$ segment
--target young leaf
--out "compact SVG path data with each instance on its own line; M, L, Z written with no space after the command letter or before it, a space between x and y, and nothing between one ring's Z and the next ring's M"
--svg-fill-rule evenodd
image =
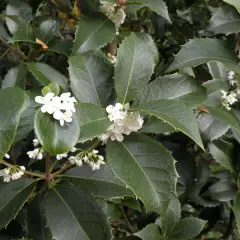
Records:
M55 83L50 83L50 84L44 87L41 91L43 95L44 96L51 92L55 94L57 96L59 94L60 90L59 86Z
M233 172L233 167L231 162L231 158L230 158L232 150L232 145L226 142L224 142L221 140L217 140L212 143L210 143L208 144L209 150L214 159L220 164L230 171Z
M172 75L168 75L164 77L161 77L151 82L146 86L141 94L140 99L140 104L157 100L166 99L174 99L184 103L187 107L194 108L204 103L206 96L204 88L199 84L197 82L194 78L186 74L174 74Z
M154 224L150 224L148 225L142 230L136 234L135 235L139 237L141 237L141 239L146 240L160 240L164 239L162 238L160 230L158 225Z
M107 217L104 212L102 204L90 197L86 194L79 188L72 185L65 182L51 188L47 193L45 199L45 209L47 221L49 227L53 235L53 239L63 240L70 239L102 240L110 240L111 238L110 227L108 226Z
M167 239L172 240L190 240L197 236L202 230L203 228L206 223L207 222L200 219L191 217L189 217L181 220L174 226L173 230L167 237Z
M35 187L36 183L37 182L31 179L24 178L16 181L12 181L8 183L0 183L0 213L1 217L0 220L0 228L6 227L13 218L15 218L19 211L23 206L28 199L30 195Z
M225 6L217 9L216 12L213 13L212 17L209 22L208 30L214 32L214 34L224 34L228 35L232 33L235 33L240 31L240 15L237 10L229 6Z
M202 141L199 132L196 119L192 111L183 104L175 100L157 100L159 101L155 101L144 104L138 107L138 110L146 114L152 115L166 122L176 129L184 133L197 143L202 149L204 149Z
M74 94L79 101L84 102L90 102L100 106L104 106L108 105L108 100L112 93L113 84L112 79L112 75L113 69L110 63L109 64L103 55L92 52L87 54L83 55L74 56L69 58L69 69L71 88Z
M42 113L40 109L39 109L35 116L34 123L34 128L36 136L39 140L44 149L50 153L51 155L55 155L68 152L75 146L79 138L80 134L80 128L75 114L73 117L73 121L69 123L65 123L64 126L60 126L59 122L53 118L53 116L46 113Z
M177 173L175 167L175 162L171 155L162 145L146 136L138 134L133 134L125 138L123 142L108 142L106 151L107 161L114 174L131 189L135 194L144 204L147 210L151 210L160 213L164 212L169 200L172 198L176 190L176 183Z
M25 85L25 81L26 81L25 77L25 73L24 64L20 63L20 64L13 68L11 68L5 76L2 82L2 89L10 87L19 87L23 89L24 89Z
M117 63L115 68L114 79L116 94L117 92L118 101L124 104L129 102L134 99L137 95L141 93L143 88L147 83L149 81L154 69L155 64L158 55L156 47L151 37L144 33L133 33L123 41L118 50Z
M39 62L33 63L29 63L31 62L27 63L26 64L31 73L45 86L51 83L55 83L62 87L65 90L67 90L68 86L68 82L65 76L61 74L61 73L50 66L44 63Z
M72 55L82 54L87 52L91 50L97 50L113 40L116 34L116 31L114 23L110 20L104 16L99 14L99 15L93 17L85 16L84 17L80 19L75 36L75 39L72 52Z
M203 38L201 39L194 39L185 44L180 51L176 56L174 61L168 70L168 72L171 71L186 67L194 67L206 63L213 61L217 61L223 63L225 67L230 69L236 72L240 73L239 59L238 58L231 47L228 42L217 39L213 39Z
M7 153L11 146L14 140L21 113L22 113L25 99L24 93L21 89L17 88L8 88L0 90L0 129L1 127L0 135L0 158L1 160L6 153Z
M225 2L233 6L240 12L240 4L238 0L224 0Z
M87 141L99 136L105 132L110 125L111 124L107 116L106 110L96 105L89 103L80 103L76 105L76 113L79 124L81 130L80 141L83 142Z

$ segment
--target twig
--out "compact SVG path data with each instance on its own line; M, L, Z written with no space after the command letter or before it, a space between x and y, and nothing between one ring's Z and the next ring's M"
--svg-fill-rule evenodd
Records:
M24 173L27 175L37 177L44 179L46 179L46 177L44 175L35 173L28 171L25 170ZM8 167L14 167L14 165L12 165L7 162L3 160L2 161L1 159L0 164L2 164Z
M10 51L11 47L7 48L7 50L0 56L0 60L4 58L9 51Z
M127 215L126 215L123 204L122 205L122 200L120 204L121 211L128 225L130 232L130 233L134 233L134 230Z
M48 182L51 181L51 157L49 153L47 153L45 161L45 169L46 179Z

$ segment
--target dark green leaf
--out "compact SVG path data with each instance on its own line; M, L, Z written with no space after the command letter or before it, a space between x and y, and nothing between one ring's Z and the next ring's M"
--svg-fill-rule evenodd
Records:
M238 192L237 197L234 204L233 209L232 207L235 216L237 228L238 230L239 235L240 233L240 192L239 194Z
M38 62L36 63L26 63L28 68L35 77L45 86L51 83L55 83L62 87L65 91L68 87L68 82L65 76L61 74L61 73L45 63Z
M106 156L107 154L107 161L110 167L116 176L126 184L145 205L147 209L159 212L163 212L167 206L168 202L173 196L176 190L176 179L177 173L175 167L175 162L171 155L162 145L146 136L138 134L133 134L125 138L123 142L109 142L107 145Z
M147 240L162 240L162 237L160 233L160 229L159 229L158 225L154 224L150 224L138 233L135 235L142 238L140 239Z
M24 93L21 89L17 88L5 88L7 89L0 90L0 130L1 128L0 135L0 158L1 160L6 153L7 153L11 146L14 140L21 113L22 113L25 99Z
M25 85L25 81L26 81L25 77L25 73L24 64L20 63L20 64L13 68L11 68L5 76L2 82L2 89L10 87L19 87L23 89L24 89Z
M197 82L194 78L186 74L172 74L174 75L169 75L157 79L148 84L144 89L140 97L140 104L144 103L164 99L174 99L184 103L187 107L193 108L202 104L203 104L206 98L205 90Z
M179 221L174 227L172 233L167 236L167 239L172 240L191 240L195 237L201 232L203 228L206 223L207 222L200 219L191 217L189 217Z
M123 41L118 50L117 61L114 78L115 86L116 94L117 92L118 101L124 104L129 102L134 99L137 95L141 93L143 88L147 83L149 81L154 69L155 63L157 60L157 55L158 55L156 47L151 37L144 33L133 33Z
M12 181L8 183L1 183L0 186L0 216L1 214L0 223L0 228L7 226L12 219L15 218L19 211L23 206L28 199L34 188L37 182L30 179L24 178L26 179L20 179L16 181Z
M76 187L65 182L58 185L54 187L46 194L45 201L45 207L47 222L51 230L53 235L53 239L64 240L68 239L101 240L110 240L111 236L110 229L107 222L107 217L103 209L104 207L100 203L93 199L83 192L82 192L80 188Z
M60 39L57 38L56 40L52 40L48 45L48 49L46 50L50 51L66 55L67 56L69 56L71 53L73 43L72 40Z
M40 109L39 109L35 117L34 124L34 128L36 136L39 140L44 149L50 153L51 155L55 155L68 152L75 146L79 138L80 134L80 128L75 114L73 117L73 121L69 123L65 123L64 126L60 126L59 122L57 120L53 119L52 115L46 113L42 113Z
M216 161L227 169L233 172L233 168L232 166L231 159L232 145L228 143L221 140L217 140L212 143L210 143L208 144L209 150L211 154Z
M97 50L113 40L116 34L116 29L114 23L110 20L104 16L101 15L97 16L95 15L94 17L90 17L86 16L80 19L75 36L75 39L72 52L72 55L81 54L85 53L91 50Z
M96 105L89 103L80 103L76 105L76 110L77 118L81 130L80 141L83 142L87 141L99 136L105 132L110 125L111 124L107 116L106 110Z
M157 100L159 101L150 102L142 105L138 107L138 110L142 112L147 114L152 115L162 120L170 125L176 129L184 133L196 142L200 147L204 149L201 138L199 132L196 119L192 111L183 104L175 100Z
M240 73L239 59L231 47L228 42L217 39L213 39L204 38L198 39L191 40L183 46L179 53L177 54L174 61L168 70L171 71L186 67L194 67L206 63L213 61L217 61L223 63L225 67L226 67L236 72Z
M110 63L108 63L104 56L100 54L94 53L93 52L88 54L75 56L69 58L69 70L71 87L73 92L78 100L82 102L90 102L102 106L106 106L109 98L112 93L113 84L112 79L112 75L113 69Z
M214 34L224 34L228 35L232 33L235 33L240 31L240 15L237 10L229 6L225 6L217 9L216 12L213 13L212 17L209 22L208 30L214 32Z

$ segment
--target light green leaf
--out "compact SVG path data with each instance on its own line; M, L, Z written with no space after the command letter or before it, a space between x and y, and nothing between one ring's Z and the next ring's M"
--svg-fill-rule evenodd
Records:
M59 86L55 83L50 83L50 84L44 87L41 91L43 95L44 96L51 92L55 94L57 96L59 94L60 90Z
M208 30L214 32L214 34L224 34L228 35L232 33L235 33L240 31L240 15L237 10L229 6L219 7L213 14L212 17L209 22Z
M73 121L69 123L65 123L64 126L60 126L59 122L53 118L53 116L46 113L42 113L40 109L39 109L35 116L34 123L34 128L36 136L39 140L44 149L52 155L55 155L68 152L75 146L78 141L80 134L80 128L75 114L73 117Z
M13 218L15 218L18 213L28 199L36 185L36 181L34 181L31 179L24 178L16 181L12 181L8 183L0 183L0 213L1 217L0 220L0 228L6 227Z
M48 65L44 63L39 62L31 63L26 63L26 64L31 73L45 86L51 83L55 83L62 87L65 90L67 90L68 86L68 82L65 76L55 69Z
M111 238L110 227L108 226L107 217L103 209L104 206L86 194L79 188L69 184L65 182L58 185L54 187L46 193L45 202L45 207L47 222L51 230L53 235L53 239L64 240L68 239L101 240L110 240Z
M137 134L133 134L124 138L124 142L108 142L106 151L107 161L114 174L132 190L135 194L144 204L147 210L152 210L162 214L167 207L168 201L172 198L176 191L176 181L177 173L175 167L175 161L171 155L161 144L144 135Z
M0 158L1 160L6 153L7 153L11 146L14 140L21 113L22 113L25 99L24 93L21 89L17 88L7 88L0 91L0 144Z
M25 73L24 64L20 63L20 64L13 68L11 68L5 76L2 82L2 89L10 87L19 87L23 89L24 89L25 85L25 81L26 81L25 77Z
M99 136L105 132L110 125L111 124L107 116L106 110L105 109L93 104L89 103L80 103L75 106L76 108L76 113L79 124L81 130L80 141L83 142L87 141Z
M92 17L84 16L84 17L80 19L75 36L75 39L72 52L72 55L82 54L87 52L91 50L97 50L113 40L116 34L116 29L114 23L110 20L104 16L99 14L99 15Z
M154 69L155 63L157 60L157 55L158 55L156 47L151 37L144 33L133 33L123 41L118 50L117 59L117 63L115 69L114 79L116 94L117 92L118 101L124 104L129 102L134 99L137 95L141 93L143 88L147 83L149 81Z
M240 73L239 59L231 47L228 42L217 39L213 39L204 38L200 39L194 39L183 45L179 53L175 57L175 59L168 70L168 72L171 71L186 67L194 67L206 63L213 61L217 61L223 63L225 67L230 69L236 72Z
M151 82L146 86L141 94L140 99L140 104L157 100L166 99L174 99L184 103L187 107L194 108L200 105L205 101L206 97L205 90L201 85L197 83L196 79L186 74L174 74L172 75L168 75L164 77L161 77Z
M201 232L203 228L206 223L207 222L200 219L191 217L189 217L181 220L175 225L172 232L167 237L168 240L191 240L195 237Z
M204 149L202 141L199 132L196 119L192 111L183 104L175 100L157 100L159 101L155 101L144 104L138 107L138 110L146 114L152 115L162 120L170 125L176 129L184 133L197 143L202 149Z
M233 6L240 12L240 4L238 0L224 0L225 2Z
M227 169L233 172L233 168L231 160L232 145L226 142L224 142L221 140L217 140L212 143L210 143L208 144L209 150L212 156L216 161Z
M135 235L139 237L141 237L141 239L146 240L162 240L161 234L160 231L159 226L155 224L150 224L148 225L142 230L136 234Z
M240 233L240 193L238 193L237 196L236 201L235 199L234 206L232 208L235 216L237 228L238 230L239 235Z
M108 100L112 93L113 84L112 77L113 68L109 62L108 62L103 55L91 52L87 54L83 55L74 56L69 58L69 69L71 88L74 94L79 101L84 102L90 102L102 106L108 106Z
M212 76L213 79L217 79L221 80L226 81L228 73L228 71L224 66L222 63L218 62L210 62L206 65L208 65L209 71Z

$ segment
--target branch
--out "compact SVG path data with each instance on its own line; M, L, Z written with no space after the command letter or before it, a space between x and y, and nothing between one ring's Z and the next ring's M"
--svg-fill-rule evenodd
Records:
M47 153L45 161L45 169L46 179L49 183L51 180L51 157L49 153Z

